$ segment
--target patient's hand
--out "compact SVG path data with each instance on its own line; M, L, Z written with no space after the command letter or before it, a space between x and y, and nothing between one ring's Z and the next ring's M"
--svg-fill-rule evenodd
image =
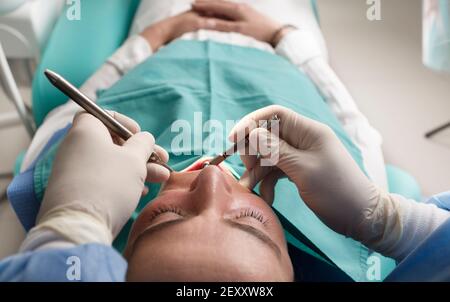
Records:
M254 38L261 41L266 42L275 47L281 39L288 31L293 30L288 28L282 29L282 24L271 18L259 12L249 5L242 3L237 3L226 1L197 0L193 5L193 10L205 16L220 18L214 25L215 30L227 32L237 32Z
M213 19L204 17L193 11L188 11L181 14L165 19L146 28L141 34L149 43L151 46L153 51L157 51L161 47L186 33L196 31L200 29L213 29L216 23Z

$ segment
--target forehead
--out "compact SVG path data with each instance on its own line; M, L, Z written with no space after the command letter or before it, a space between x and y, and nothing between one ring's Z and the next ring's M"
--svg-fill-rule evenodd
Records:
M223 224L206 227L193 221L180 224L176 224L144 237L136 244L135 249L129 260L134 265L145 265L154 268L169 270L197 267L202 267L208 270L219 269L224 272L229 268L228 274L259 274L267 270L273 270L280 266L280 261L269 247L241 230L235 229Z

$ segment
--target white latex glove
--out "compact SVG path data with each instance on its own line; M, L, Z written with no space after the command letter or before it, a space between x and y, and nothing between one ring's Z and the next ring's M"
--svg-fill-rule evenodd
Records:
M135 134L125 142L110 133L106 127L97 119L88 113L80 113L75 116L72 128L59 148L37 220L37 229L49 229L69 240L78 244L94 241L108 243L118 234L135 209L142 194L146 194L144 181L162 182L168 179L170 174L166 169L153 163L146 163L154 150L165 161L169 160L167 152L155 144L153 136L147 132L140 132L139 126L132 120L118 113L112 113L117 120Z
M254 112L243 118L233 129L230 134L230 140L235 141L237 137L243 137L243 132L250 133L249 140L250 149L258 151L258 156L240 155L247 169L240 181L242 185L252 188L261 180L260 189L261 196L270 204L274 201L274 188L278 179L287 176L297 187L300 195L307 205L324 223L337 232L357 239L366 241L374 235L379 240L386 228L396 232L401 232L397 220L385 221L379 221L386 218L380 210L389 199L387 194L379 190L363 173L334 133L329 127L323 124L302 116L286 108L279 106L270 106ZM262 120L270 120L275 113L280 118L279 133L279 138L267 130L260 128L255 128L256 123ZM270 158L279 159L271 166L260 166L261 158ZM382 229L373 230L378 227Z

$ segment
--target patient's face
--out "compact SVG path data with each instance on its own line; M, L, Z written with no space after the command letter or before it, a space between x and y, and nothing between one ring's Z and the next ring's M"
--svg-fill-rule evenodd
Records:
M282 228L275 214L263 200L239 184L229 172L222 167L210 166L200 170L201 163L197 163L186 171L172 174L170 178L163 186L158 197L143 210L133 226L125 253L129 265L127 279L131 281L289 281L293 279L293 272Z

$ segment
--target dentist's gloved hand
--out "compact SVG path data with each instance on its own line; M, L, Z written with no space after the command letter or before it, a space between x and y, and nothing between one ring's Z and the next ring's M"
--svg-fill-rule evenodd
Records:
M240 154L247 169L240 181L242 185L252 188L260 181L260 194L270 205L274 198L274 188L279 178L287 176L297 187L300 195L309 208L327 225L333 230L359 241L374 250L400 261L404 258L441 225L450 218L449 212L438 208L433 204L420 203L395 194L390 194L378 188L365 176L332 130L327 126L302 116L286 108L279 106L270 106L251 113L235 126L230 135L231 140L235 141L249 133L249 143L251 154L259 153L259 156ZM258 127L256 121L268 121L275 113L280 119L279 136ZM281 202L292 202L287 199Z
M400 233L401 229L394 227L400 221L384 215L387 208L392 209L389 196L373 185L360 169L334 133L328 126L302 116L286 108L279 106L271 106L256 111L243 118L230 133L230 140L235 141L249 132L250 149L258 152L258 156L241 154L242 159L247 169L240 181L242 185L252 188L261 181L260 186L260 194L269 204L273 203L275 186L279 178L288 177L297 187L300 195L307 205L324 223L337 232L361 241L382 239L384 230ZM270 120L275 113L280 118L279 131L279 138L273 133L261 128L256 128L256 122L263 120ZM262 159L268 160L273 166L261 166ZM397 234L390 234L397 238Z
M142 194L146 193L144 184L146 180L152 182L163 182L169 178L169 172L164 168L153 163L147 163L152 152L156 152L164 162L168 160L168 153L156 144L153 136L147 132L140 132L139 126L132 120L118 113L112 113L116 119L135 134L125 142L111 134L108 130L98 119L87 113L78 113L74 119L73 126L59 148L37 220L37 228L51 230L72 242L79 244L91 242L111 243L113 239L120 231L135 209Z

